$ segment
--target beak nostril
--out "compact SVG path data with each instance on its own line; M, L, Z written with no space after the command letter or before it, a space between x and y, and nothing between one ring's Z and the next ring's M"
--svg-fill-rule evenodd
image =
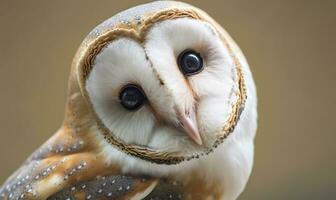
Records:
M178 122L178 126L182 127L183 129L184 127L183 122L182 124L179 120Z

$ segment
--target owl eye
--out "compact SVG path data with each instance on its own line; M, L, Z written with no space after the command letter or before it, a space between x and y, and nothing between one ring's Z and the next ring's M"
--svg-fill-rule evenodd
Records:
M146 98L141 88L136 85L130 84L125 86L124 86L120 92L119 96L120 102L123 107L128 110L135 110L142 106L144 103Z
M200 54L192 50L184 50L178 57L178 64L181 71L186 75L192 75L200 72L203 68L203 60Z

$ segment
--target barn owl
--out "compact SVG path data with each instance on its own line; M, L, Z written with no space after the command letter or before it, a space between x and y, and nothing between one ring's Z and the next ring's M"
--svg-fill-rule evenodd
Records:
M61 127L50 139L31 155L15 173L9 177L0 190L0 199L46 199L50 200L63 199L193 199L214 199L231 200L236 199L243 190L248 180L253 164L253 142L257 125L256 90L248 64L239 48L221 26L203 11L188 4L172 1L156 1L126 10L112 17L93 29L83 41L74 58L70 73L68 94L64 121Z

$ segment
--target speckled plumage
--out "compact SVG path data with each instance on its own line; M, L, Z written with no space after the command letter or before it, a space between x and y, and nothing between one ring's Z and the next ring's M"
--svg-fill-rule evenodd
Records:
M206 162L207 154L213 155L216 147L225 145L229 146L232 141L221 143L231 134L235 134L237 127L240 133L246 129L252 129L248 141L252 141L254 136L256 115L255 106L255 91L253 80L243 55L230 37L218 24L202 11L187 4L170 1L161 1L135 7L118 14L99 25L86 37L79 49L73 61L70 75L68 97L65 117L62 127L43 145L27 159L21 168L16 171L4 184L0 190L0 199L114 199L225 199L234 199L240 193L248 178L251 168L250 163L245 171L243 170L244 181L234 194L226 195L231 190L229 185L224 181L212 177L210 182L194 168L186 169L186 176L174 172L174 170L188 166L185 162L193 162L193 165L203 165L196 162ZM122 36L132 38L140 43L144 43L146 34L156 23L166 20L173 20L180 18L188 18L203 21L210 24L215 30L211 30L220 37L233 63L232 78L235 82L230 92L230 98L227 103L230 107L227 123L223 127L214 140L210 140L208 146L203 147L192 153L178 152L165 152L161 150L139 145L125 143L105 127L94 111L85 88L85 83L92 69L95 57L113 40ZM124 168L125 159L129 157L134 162L139 162L139 168L152 168L159 171L161 167L170 172L160 174L150 173L145 170L130 171ZM123 155L122 159L113 158L116 162L111 161L106 155L106 144L112 147L114 151ZM252 124L246 127L239 124L240 117ZM246 98L246 94L251 95L253 102ZM243 115L245 106L250 114ZM250 154L247 159L249 162Z

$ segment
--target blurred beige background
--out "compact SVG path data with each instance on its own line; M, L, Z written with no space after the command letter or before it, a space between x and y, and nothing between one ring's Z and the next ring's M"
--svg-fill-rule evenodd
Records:
M321 199L336 199L336 133L335 129L336 99L335 89L336 83L336 68L335 64L336 52L336 1L300 0L235 0L213 1L190 1L206 11L228 30L245 53L251 66L257 84L259 99L259 127L256 142L254 171L246 189L240 199L251 200L270 199L274 200ZM28 1L0 0L0 7L0 137L0 182L4 181L24 160L36 148L52 135L62 122L70 63L81 41L90 30L99 23L119 11L146 1L122 1L102 0L98 1L80 0L61 0L55 1L33 0Z

